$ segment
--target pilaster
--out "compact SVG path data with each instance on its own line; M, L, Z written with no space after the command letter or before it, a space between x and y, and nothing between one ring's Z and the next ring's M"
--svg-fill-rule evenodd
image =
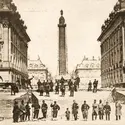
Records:
M3 61L7 64L5 64L6 66L4 67L6 67L10 66L8 65L9 59L9 22L7 18L6 18L2 20L3 28L3 34L4 48L4 54L3 57L4 55L3 59L4 57Z

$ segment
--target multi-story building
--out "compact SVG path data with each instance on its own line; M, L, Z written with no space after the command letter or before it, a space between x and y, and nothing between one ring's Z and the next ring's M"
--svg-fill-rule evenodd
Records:
M125 0L119 0L114 7L114 9L109 15L108 19L106 20L102 26L102 30L101 34L98 39L101 43L101 79L102 87L108 87L112 86L116 84L124 83L125 81L125 74L124 70L125 64Z
M3 79L3 82L16 82L17 78L19 78L21 82L22 77L23 78L28 78L27 63L27 56L28 42L31 40L26 32L27 27L24 25L24 21L22 20L20 15L18 11L17 13L17 8L12 1L13 0L0 0L0 75Z
M100 61L100 57L99 59L95 59L94 57L91 59L87 59L89 58L84 57L83 61L79 64L77 65L75 71L75 75L80 77L80 88L87 88L88 86L89 81L91 80L92 84L94 80L94 79L98 80L98 86L101 87L101 72L100 65L101 67Z
M46 80L50 80L50 73L49 73L47 68L42 62L39 57L37 60L28 60L28 72L29 78L33 78L31 77L34 76L34 79L32 81L32 85L36 86L39 79L42 83L45 79L46 82Z

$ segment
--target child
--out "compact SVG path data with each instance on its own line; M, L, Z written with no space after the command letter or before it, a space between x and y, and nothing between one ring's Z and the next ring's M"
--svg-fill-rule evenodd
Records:
M70 120L70 112L68 108L67 108L65 113L67 121L68 120Z

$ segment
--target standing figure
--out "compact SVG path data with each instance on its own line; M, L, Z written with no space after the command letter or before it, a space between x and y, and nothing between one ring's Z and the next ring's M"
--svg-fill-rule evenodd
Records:
M60 90L62 93L63 98L65 95L65 87L64 83L61 83Z
M43 99L43 103L41 107L42 112L44 120L45 118L46 120L47 115L47 111L48 107L44 100Z
M92 84L91 79L88 84L88 91L92 91Z
M48 79L45 86L46 96L48 96L49 98L50 86L48 82Z
M104 111L106 116L106 120L110 120L110 116L111 108L109 104L108 103L107 101L106 104L104 107Z
M85 100L84 103L81 107L82 115L83 115L83 119L87 121L88 117L88 112L89 108L90 108L88 104L87 105Z
M73 82L72 83L70 86L70 96L73 97L74 97L74 92L75 90Z
M16 94L16 91L18 94L19 91L17 86L16 83L12 83L11 86L11 95L15 94L14 95Z
M78 75L75 80L76 82L77 87L79 88L80 79Z
M52 79L49 84L50 84L50 91L53 92L53 84L54 86Z
M74 82L74 89L77 93L77 89L78 85L76 84L78 84L76 80Z
M71 86L73 83L71 79L70 78L68 82L69 92L71 87Z
M92 106L92 120L96 120L97 119L98 111L98 103L97 105L96 100L94 100L94 102Z
M70 112L68 108L67 107L65 114L67 120L70 120Z
M40 87L41 83L40 78L37 83L38 88L38 92L40 92Z
M93 93L96 93L97 91L96 92L97 84L96 78L93 83Z
M72 113L75 121L76 120L78 119L78 111L79 107L77 103L76 104L75 100L73 100L72 111Z
M20 108L19 110L18 102L15 101L14 103L13 112L13 120L14 124L16 121L17 123L19 118L20 112Z
M60 109L59 105L56 103L56 101L53 102L55 103L50 105L52 109L52 116L53 118L57 118L58 112Z
M29 103L28 101L25 107L26 111L26 115L25 120L27 120L27 117L29 122L30 118L30 109L31 109L29 105Z
M102 102L102 100L100 100L98 105L98 109L99 119L102 120L103 120L104 112L104 106Z
M20 109L20 120L22 123L25 119L25 115L26 111L23 99L21 102Z
M40 107L39 103L36 103L31 106L34 108L34 114L33 118L36 119L38 119L39 115L39 111Z
M43 96L44 90L44 83L41 83L40 86L39 90L40 92L40 96Z
M116 101L115 106L115 110L116 120L121 120L121 119L122 111L121 113L122 105L119 103L121 102Z

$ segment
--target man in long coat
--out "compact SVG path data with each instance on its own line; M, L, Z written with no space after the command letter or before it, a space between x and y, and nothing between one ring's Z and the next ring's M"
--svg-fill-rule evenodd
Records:
M18 102L15 101L14 103L13 112L13 120L14 124L16 121L17 123L19 118L20 112L20 108L19 110Z
M78 111L79 107L77 103L76 104L75 100L73 100L72 109L72 113L74 117L74 120L77 120L78 118Z
M122 111L121 113L122 106L120 102L116 101L115 106L115 110L116 120L120 120L121 119Z
M47 111L48 107L44 100L43 101L41 108L44 120L47 116L45 115L47 115Z

